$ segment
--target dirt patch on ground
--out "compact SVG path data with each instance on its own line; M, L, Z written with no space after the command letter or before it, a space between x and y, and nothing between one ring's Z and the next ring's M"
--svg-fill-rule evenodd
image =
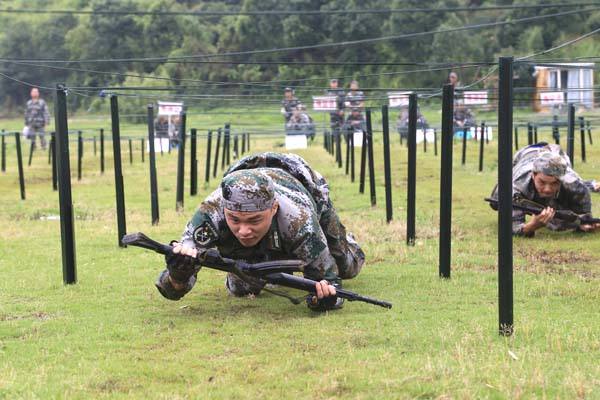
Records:
M529 264L560 265L565 265L579 263L588 263L594 260L594 257L586 253L581 252L557 250L550 251L542 250L520 250L516 253L520 256L525 258Z
M21 315L0 315L0 321L22 320L27 319L31 319L43 321L51 319L51 315L43 312L33 312L33 313Z
M553 250L551 251L526 249L528 250L518 250L517 255L524 258L526 262L515 262L515 270L539 274L572 274L584 279L593 279L600 278L600 272L593 256L587 253L568 250Z

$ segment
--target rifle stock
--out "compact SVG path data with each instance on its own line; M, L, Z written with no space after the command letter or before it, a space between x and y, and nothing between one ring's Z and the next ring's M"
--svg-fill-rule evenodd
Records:
M221 257L216 250L208 250L197 259L200 265L213 269L240 274L242 279L247 275L251 280L261 279L268 283L305 291L316 294L316 281L293 275L293 272L303 272L303 262L299 260L287 260L271 261L253 264ZM172 246L152 240L141 232L123 235L122 244L144 248L165 255L172 251ZM391 303L371 298L343 289L336 289L337 297L343 298L349 301L359 301L387 308L393 307Z

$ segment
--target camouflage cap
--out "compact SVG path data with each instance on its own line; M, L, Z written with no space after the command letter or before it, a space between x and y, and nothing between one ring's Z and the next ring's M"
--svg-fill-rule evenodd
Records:
M252 212L263 211L272 207L275 199L274 186L270 177L259 169L252 169L235 171L225 176L221 184L223 207L231 211Z
M545 151L540 153L538 157L534 161L532 169L534 173L541 173L561 179L566 173L567 165L564 159L557 154L547 151Z

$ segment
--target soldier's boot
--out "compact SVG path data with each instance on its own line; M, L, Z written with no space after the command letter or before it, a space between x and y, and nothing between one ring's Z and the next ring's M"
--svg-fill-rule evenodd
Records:
M226 288L231 295L238 297L242 297L250 295L258 295L265 285L259 286L251 285L238 277L232 273L228 273L226 279L225 284Z

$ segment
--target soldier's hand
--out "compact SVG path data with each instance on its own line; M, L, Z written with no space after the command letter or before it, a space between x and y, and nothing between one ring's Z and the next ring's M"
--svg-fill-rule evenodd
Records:
M593 232L600 228L600 223L592 223L594 224L590 224L580 225L579 229L584 232Z
M193 274L197 271L196 266L200 264L197 258L198 253L196 248L183 245L177 242L172 242L173 250L165 256L165 260L171 281L175 283L186 283Z
M334 296L336 295L336 291L335 287L325 280L321 280L315 284L316 290L316 295L318 299L322 299L326 297Z
M550 207L546 207L541 213L532 217L532 221L537 227L545 226L553 219L555 215L555 211L554 209Z

